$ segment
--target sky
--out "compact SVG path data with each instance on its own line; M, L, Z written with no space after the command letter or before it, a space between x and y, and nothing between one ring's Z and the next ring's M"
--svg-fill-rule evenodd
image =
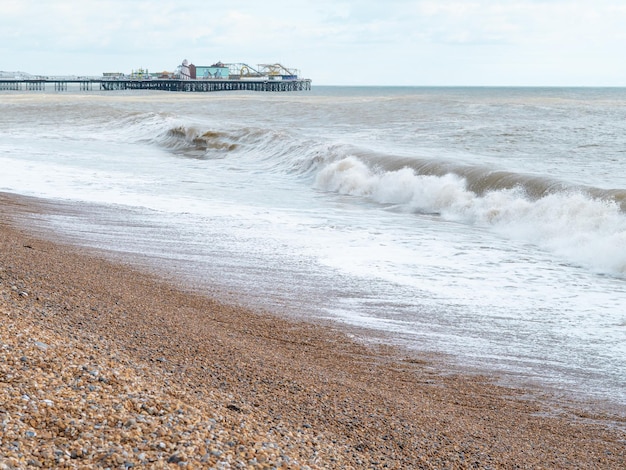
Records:
M105 72L129 72L143 67L151 72L174 71L185 59L196 65L210 65L218 61L252 65L277 63L299 70L300 76L312 79L313 85L395 86L626 86L626 0L369 0L357 1L327 0L151 0L0 0L0 71L21 71L38 75L75 75L100 76Z

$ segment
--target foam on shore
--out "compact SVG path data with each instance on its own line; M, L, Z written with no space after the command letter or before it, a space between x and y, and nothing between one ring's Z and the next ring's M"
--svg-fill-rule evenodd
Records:
M404 356L394 348L367 346L330 327L294 321L217 302L82 249L44 240L28 228L28 215L41 210L19 196L0 195L0 468L138 466L167 467L186 463L189 468L235 467L260 468L511 468L515 466L562 468L621 468L626 466L626 419L616 415L593 413L519 390L493 385L491 378L449 373L436 358Z

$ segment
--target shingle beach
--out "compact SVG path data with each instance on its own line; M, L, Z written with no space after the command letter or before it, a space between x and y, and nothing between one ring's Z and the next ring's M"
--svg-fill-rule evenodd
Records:
M626 420L623 415L588 411L556 402L536 392L497 385L488 377L454 372L435 357L411 355L387 346L368 345L338 327L304 322L219 302L176 284L81 248L47 240L28 226L28 214L38 212L27 199L0 193L0 469L45 468L270 468L521 469L626 468Z

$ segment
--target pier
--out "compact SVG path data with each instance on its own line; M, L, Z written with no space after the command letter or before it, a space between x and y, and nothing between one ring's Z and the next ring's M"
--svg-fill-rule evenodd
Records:
M82 78L60 79L52 78L14 79L0 78L0 91L45 91L47 86L54 87L54 91L67 91L69 85L82 91L101 90L111 91L118 90L149 90L195 92L242 91L261 91L274 92L307 91L311 89L311 79L298 79L280 80L260 77L252 79L159 79L147 78L143 79L123 78Z

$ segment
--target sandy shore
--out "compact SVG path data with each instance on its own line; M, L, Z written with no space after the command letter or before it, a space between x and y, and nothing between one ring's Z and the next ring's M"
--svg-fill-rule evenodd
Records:
M0 194L0 468L356 468L626 468L626 420L617 416L592 413L534 398L528 391L496 386L486 377L450 373L428 358L409 357L391 348L364 346L338 330L229 306L75 247L46 241L24 225L24 214L35 210L26 199Z

